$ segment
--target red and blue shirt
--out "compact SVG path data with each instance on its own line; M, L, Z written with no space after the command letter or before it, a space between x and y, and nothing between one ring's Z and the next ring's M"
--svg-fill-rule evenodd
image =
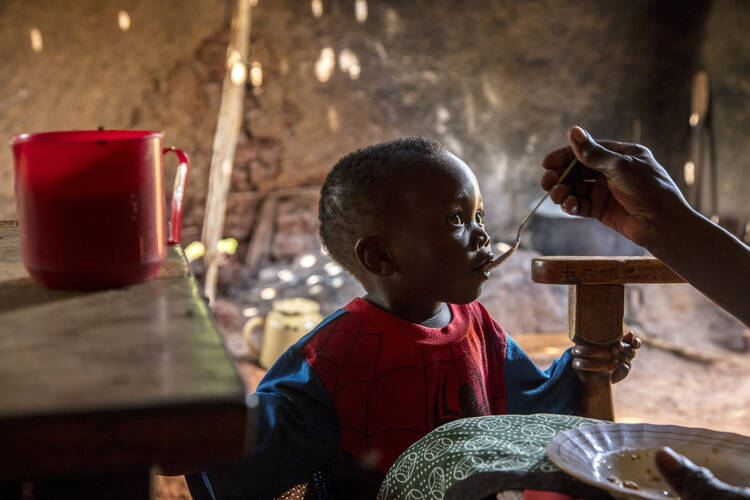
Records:
M540 370L477 301L464 305L450 305L452 320L443 328L428 328L402 320L358 297L330 316L285 353L268 372L257 388L257 443L248 456L232 464L211 467L202 475L215 500L242 498L272 498L298 484L316 480L314 474L325 470L333 498L374 498L384 475L400 454L415 441L442 424L459 418L494 414L573 413L579 382L572 368L569 349L545 371Z

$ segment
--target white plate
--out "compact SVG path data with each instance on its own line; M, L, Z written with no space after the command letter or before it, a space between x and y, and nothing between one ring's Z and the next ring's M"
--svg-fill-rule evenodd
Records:
M546 450L549 457L560 469L584 482L602 488L618 498L661 499L677 497L659 476L654 460L655 450L662 446L668 446L687 457L698 465L710 468L717 477L728 483L740 486L750 486L750 437L704 429L665 425L639 424L600 424L579 427L557 434L548 444Z

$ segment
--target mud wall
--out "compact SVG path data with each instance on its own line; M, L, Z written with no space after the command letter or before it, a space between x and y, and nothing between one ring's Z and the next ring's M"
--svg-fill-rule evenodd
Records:
M640 141L650 146L681 183L682 166L689 156L690 79L697 69L708 69L712 80L712 115L716 139L721 210L745 221L750 214L748 168L750 117L746 26L750 18L750 5L740 1L648 1L617 2L548 0L465 2L454 0L320 0L317 13L307 0L259 0L252 10L252 60L262 65L263 81L259 89L249 85L243 134L237 153L225 233L248 245L264 198L271 192L319 185L328 169L343 154L366 144L405 135L428 135L438 138L476 170L487 201L488 226L496 239L512 239L512 229L539 195L539 164L545 152L562 144L570 124L582 124L597 136ZM185 148L193 158L184 235L185 243L199 237L213 134L220 95L228 27L226 0L104 1L6 0L0 4L0 135L8 137L17 132L93 127L163 129L168 143ZM280 231L275 258L281 258L317 244L314 237L314 201L307 194L291 199L277 210ZM0 218L14 218L11 157L8 148L0 148ZM34 52L29 34L35 27L42 36L43 50ZM131 24L126 31L118 26L118 12L127 11Z

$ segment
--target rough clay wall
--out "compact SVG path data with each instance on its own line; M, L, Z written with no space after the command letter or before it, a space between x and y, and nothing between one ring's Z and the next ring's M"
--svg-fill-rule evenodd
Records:
M703 66L711 72L722 210L747 218L748 105L746 21L750 20L750 5L734 1L579 1L549 0L462 2L455 0L368 0L368 19L358 23L351 0L323 0L323 15L315 17L307 0L260 0L252 12L252 60L262 63L263 89L247 96L245 134L238 149L226 233L245 241L250 237L263 194L277 189L319 185L330 166L344 153L373 142L411 134L436 136L477 170L487 203L490 229L498 239L512 239L512 229L541 191L538 187L539 165L544 152L563 143L568 125L581 123L599 137L635 138L649 145L677 179L688 154L690 77ZM219 102L227 33L226 0L162 1L8 1L0 2L0 135L7 137L17 132L105 126L164 130L167 143L185 148L193 158L184 235L186 242L199 237L212 139ZM0 218L13 218L12 165L8 147L0 148ZM334 50L334 68L326 82L316 78L316 67L326 46ZM313 222L294 206L278 210L305 232ZM360 71L356 80L340 68L344 54L355 54ZM36 54L29 45L29 30L35 26L43 34L44 50ZM117 27L117 11L128 11L133 25L124 33ZM287 246L289 253L313 244L309 238Z
M162 130L165 134L165 143L183 148L190 154L196 169L190 180L187 196L205 196L205 167L208 163L218 107L218 91L205 83L207 70L198 56L210 37L225 30L226 2L222 0L161 0L157 2L133 0L40 0L32 2L21 0L2 0L0 6L0 137L0 219L14 218L12 157L6 141L11 135L23 132L99 127ZM31 48L29 31L36 27L42 35L43 50L37 53ZM129 13L131 24L127 32L118 28L118 13L121 9ZM174 159L170 158L167 169L168 177L174 172ZM188 217L187 225L197 222Z
M404 135L431 135L441 140L478 172L489 212L489 226L497 238L512 239L511 229L541 192L538 186L539 166L543 153L565 142L565 130L572 124L581 123L599 136L632 139L634 128L640 128L640 140L653 145L656 155L680 166L685 159L690 77L696 67L707 3L661 2L619 2L543 0L517 2L499 1L472 3L453 1L370 1L366 22L357 23L351 1L324 2L325 10L319 18L313 16L306 1L279 0L261 3L253 12L253 55L264 67L263 92L249 103L246 124L252 138L273 142L281 157L278 174L255 185L261 189L318 182L338 157L359 146ZM339 65L324 83L316 79L315 66L326 46L332 48L339 63L347 50L356 55L362 72L354 80Z

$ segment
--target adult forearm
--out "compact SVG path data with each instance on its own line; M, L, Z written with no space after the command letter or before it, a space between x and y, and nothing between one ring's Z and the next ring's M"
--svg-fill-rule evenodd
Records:
M652 254L664 262L693 286L745 324L750 326L750 296L747 291L750 286L750 248L728 232L688 207L677 216L669 218L660 229L659 236L647 246Z

